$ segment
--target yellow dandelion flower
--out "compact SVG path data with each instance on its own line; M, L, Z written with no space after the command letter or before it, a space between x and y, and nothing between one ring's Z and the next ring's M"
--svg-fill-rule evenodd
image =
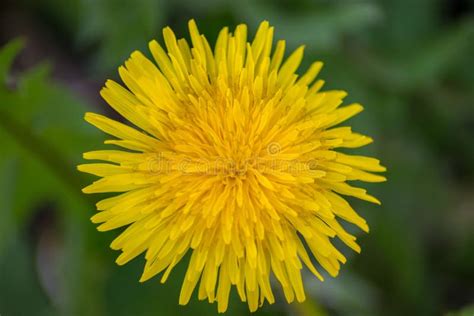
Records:
M190 259L178 302L186 305L198 283L198 299L217 303L218 312L226 312L231 286L235 286L240 297L253 312L266 301L275 302L270 279L272 275L278 281L288 302L306 300L300 271L305 265L318 279L323 280L318 268L335 277L346 258L332 244L331 239L337 237L356 252L361 252L356 240L337 221L342 218L368 232L368 226L341 195L351 196L375 203L380 202L363 189L349 185L347 181L381 182L386 178L372 173L386 171L377 159L340 153L335 149L360 147L373 142L371 138L351 131L351 127L334 127L363 110L359 103L341 107L346 91L321 91L324 81L315 79L323 64L315 61L303 75L295 74L303 56L303 47L299 47L284 61L285 41L278 41L272 50L274 28L267 22L261 23L253 41L247 41L247 27L241 23L232 33L226 28L221 30L213 50L192 19L189 25L191 45L184 39L177 39L170 27L162 30L167 52L154 40L148 44L156 64L136 50L118 71L126 87L111 80L107 81L100 94L114 109L131 123L132 127L95 113L86 113L85 120L115 138L104 142L125 149L92 151L84 154L84 159L104 161L80 165L78 169L102 178L82 190L86 193L121 193L97 203L98 213L91 218L101 232L128 226L111 244L111 248L122 251L116 262L121 266L144 252L146 262L141 282L162 273L161 282L165 282L176 264L189 252Z

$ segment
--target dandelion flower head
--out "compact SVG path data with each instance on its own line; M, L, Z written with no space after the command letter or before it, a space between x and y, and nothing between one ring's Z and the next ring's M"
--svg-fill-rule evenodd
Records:
M84 159L97 161L78 166L79 170L101 178L82 190L86 193L116 193L96 203L98 212L91 218L101 232L126 227L110 246L122 252L116 261L121 266L143 253L146 262L140 282L160 274L162 283L167 280L173 268L188 254L189 260L179 299L179 304L187 304L196 288L198 299L216 302L219 313L227 310L230 290L235 288L240 298L254 311L265 302L274 303L273 283L278 284L288 302L306 300L301 271L305 267L322 281L321 270L335 277L346 258L331 242L336 237L357 252L361 250L354 237L341 226L341 219L369 232L367 222L356 213L343 196L350 196L378 204L378 200L363 189L349 185L349 181L381 182L386 178L373 173L386 171L377 159L341 153L338 149L360 147L373 142L371 138L354 132L341 123L363 110L360 104L342 105L345 91L321 91L324 81L316 78L322 66L322 62L315 62L301 75L296 73L303 56L303 47L299 47L285 59L285 40L273 42L274 28L267 22L261 23L253 40L247 40L247 25L238 25L232 33L227 28L221 29L213 49L192 20L188 23L191 41L177 39L170 27L163 30L166 50L155 41L148 43L154 62L136 50L119 70L124 86L109 79L100 93L107 103L130 123L125 124L99 114L87 113L84 119L114 138L106 141L115 148L84 153Z

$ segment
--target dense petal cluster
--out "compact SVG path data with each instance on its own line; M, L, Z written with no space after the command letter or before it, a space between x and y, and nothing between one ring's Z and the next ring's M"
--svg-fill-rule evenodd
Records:
M304 265L319 279L324 280L318 269L323 269L335 277L346 258L332 244L331 239L337 237L355 251L360 252L356 239L339 224L340 218L368 231L368 226L341 195L351 196L375 203L380 203L363 189L349 185L347 181L381 182L386 178L372 173L385 171L377 159L340 153L335 149L360 147L371 142L371 138L351 131L350 127L339 127L340 123L360 112L363 107L357 103L341 107L344 91L321 91L324 81L315 79L323 64L315 61L303 75L295 74L303 56L303 47L298 48L284 61L285 41L278 41L272 50L274 28L262 22L252 42L247 40L247 27L239 24L232 34L227 28L221 30L213 50L204 36L199 33L194 21L189 21L189 28L192 46L184 39L177 39L170 28L163 29L166 51L155 41L150 42L149 47L156 64L136 50L119 70L120 76L127 88L109 79L100 94L114 109L131 123L133 127L94 113L86 113L85 120L115 138L104 142L123 149L91 151L84 154L84 159L102 161L78 166L79 170L102 178L82 190L86 193L114 192L119 194L96 203L99 212L91 218L101 232L128 226L111 244L111 248L123 251L116 261L121 265L145 252L146 265L140 281L145 281L162 272L161 282L165 282L173 269L186 253L191 253L179 300L179 304L186 304L198 284L198 298L218 302L218 312L227 310L229 294L233 284L243 302L247 301L251 312L266 301L272 304L275 300L270 279L274 277L279 283L288 302L305 300L301 271Z

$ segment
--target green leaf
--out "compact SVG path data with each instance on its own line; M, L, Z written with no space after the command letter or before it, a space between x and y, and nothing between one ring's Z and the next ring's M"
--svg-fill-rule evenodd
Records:
M21 74L16 80L15 89L7 88L5 81L14 58L21 46L21 41L15 40L0 49L0 67L2 72L0 88L0 141L2 154L0 160L0 195L2 202L1 208L0 243L0 266L5 265L10 260L7 245L13 243L19 238L25 238L30 224L40 205L51 204L55 207L60 221L70 219L75 222L89 225L88 217L91 213L92 206L79 189L85 184L74 168L81 159L81 153L90 149L90 142L98 139L99 134L83 121L83 114L88 108L66 88L51 81L49 77L49 65L42 64ZM31 287L31 293L47 293L52 301L59 302L56 308L63 314L73 314L77 307L89 301L83 294L82 301L77 301L81 296L72 294L69 284L54 280L37 282L36 270L23 275L25 286ZM66 280L65 276L71 273L84 277L89 264L87 256L82 256L79 261L81 265L73 266L74 270L70 270L72 262L66 261L53 268L63 275L59 280ZM37 239L23 249L29 258L35 258L35 247L41 247ZM27 307L33 310L37 307L39 313L45 307L34 306L36 301L40 302L42 298L28 297L32 305ZM94 286L94 282L84 283L78 282L81 286L75 291L90 292L89 286ZM12 314L24 314L22 304L11 305ZM60 282L51 288L59 287L59 292L48 292L52 285L47 282ZM81 252L80 242L70 249L72 253ZM54 295L64 295L59 293L63 293L69 300L56 300ZM46 229L50 226L39 225L38 230ZM69 229L60 233L69 234ZM39 269L40 276L45 272ZM25 265L24 269L31 269ZM30 261L34 259L24 259Z
M3 315L25 315L52 316L57 314L49 303L48 299L38 283L34 265L35 261L26 241L24 236L17 236L8 243L2 257L0 255L0 278L2 281L0 284L0 310Z
M17 55L19 51L23 48L24 44L22 39L18 38L10 42L1 49L0 54L0 76L1 80L0 87L0 92L6 88L10 67L14 59Z
M16 176L16 171L15 160L10 156L2 155L0 158L0 175L4 175L0 179L0 201L2 201L2 219L0 222L0 262L4 248L10 241L14 237L16 232L14 222L13 215L11 211L13 202L12 200L14 183Z

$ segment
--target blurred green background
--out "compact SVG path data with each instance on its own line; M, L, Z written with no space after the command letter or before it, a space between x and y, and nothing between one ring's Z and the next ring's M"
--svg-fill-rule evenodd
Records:
M137 283L144 261L142 257L121 268L113 262L117 254L107 246L118 232L98 233L90 221L98 196L84 196L79 189L93 179L77 173L74 166L81 162L81 153L101 146L104 136L83 122L83 112L91 110L115 115L99 97L98 91L107 78L117 79L117 68L135 48L145 52L149 40L161 37L161 28L169 24L180 37L187 36L186 27L188 18L195 18L201 30L213 44L220 28L247 22L253 34L259 22L265 18L276 27L276 38L287 40L290 49L302 43L307 46L303 69L316 59L326 62L321 76L327 81L327 87L349 91L348 101L360 101L367 110L351 121L354 129L374 137L376 143L355 152L376 155L388 168L388 183L368 187L384 204L380 207L350 200L371 226L370 235L358 234L364 252L357 256L341 246L349 258L339 277L321 283L305 272L305 283L308 299L304 304L286 304L281 296L273 306L265 305L257 315L474 315L474 0L432 0L336 1L286 0L282 1L158 0L115 1L109 0L24 0L2 1L0 8L0 121L0 315L216 315L216 306L194 299L184 308L177 303L185 265L181 264L164 286L156 277L144 284ZM227 315L247 315L249 309L233 294Z

